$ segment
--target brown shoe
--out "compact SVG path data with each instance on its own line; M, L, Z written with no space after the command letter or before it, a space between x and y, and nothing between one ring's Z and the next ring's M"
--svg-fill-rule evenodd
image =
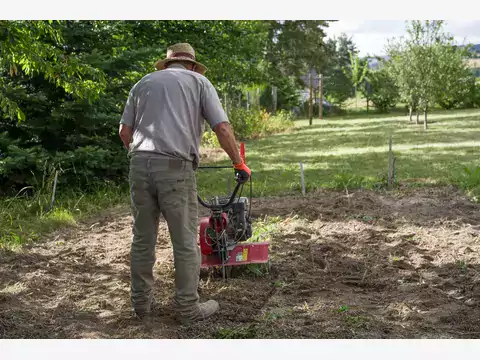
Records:
M139 319L143 319L147 317L152 314L155 310L157 310L158 305L155 298L152 298L149 308L140 308L134 309L135 316L139 318Z
M177 319L180 323L184 324L188 324L190 323L203 321L215 314L220 308L218 302L213 300L209 300L206 302L200 304L192 310L182 311L178 311L177 315Z

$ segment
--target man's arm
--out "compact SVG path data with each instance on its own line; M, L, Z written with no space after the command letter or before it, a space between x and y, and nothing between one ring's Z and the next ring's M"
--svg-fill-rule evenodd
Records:
M227 122L223 122L216 125L213 130L215 133L223 150L227 153L234 165L242 163L242 160L240 156L238 151L235 137L229 123Z
M238 151L235 137L228 121L227 115L223 109L217 93L212 84L206 79L202 95L202 111L205 118L214 132L215 132L221 146L230 158L233 164L238 182L245 182L251 177L251 172L240 156Z
M130 92L127 100L125 106L120 123L119 130L119 135L125 148L128 150L132 139L133 133L133 128L135 121L135 104L133 92L133 87Z
M231 129L227 116L222 106L217 93L214 87L208 79L205 79L202 95L202 114L214 132L215 132L221 146L230 158L234 164L238 164L242 162L237 146L233 132Z

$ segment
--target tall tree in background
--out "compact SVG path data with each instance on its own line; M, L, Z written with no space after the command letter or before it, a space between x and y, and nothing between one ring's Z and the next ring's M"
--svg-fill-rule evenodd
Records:
M326 44L325 59L325 63L321 71L326 77L324 84L324 92L325 96L329 101L338 106L341 107L345 101L349 99L353 94L353 85L351 80L342 69L349 67L350 61L350 53L357 55L358 51L350 36L349 38L346 34L342 34L337 38L329 39Z
M328 21L316 20L286 20L282 21L268 21L268 42L266 58L271 65L271 70L276 70L284 76L294 76L298 79L311 69L315 69L319 71L325 63L326 55L326 48L324 40L326 36L324 29L328 26Z

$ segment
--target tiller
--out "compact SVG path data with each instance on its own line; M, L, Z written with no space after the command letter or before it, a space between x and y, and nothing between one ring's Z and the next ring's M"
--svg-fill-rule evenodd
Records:
M198 200L201 205L210 210L210 216L200 218L199 243L202 257L201 268L221 267L223 279L225 279L233 266L268 263L268 242L249 242L252 236L251 206L252 192L252 183L250 178L250 197L241 197L244 184L238 181L231 195L226 197L214 196L208 204L198 194ZM233 168L230 166L205 166L198 168L207 169L218 169ZM245 148L242 142L240 154L245 162Z

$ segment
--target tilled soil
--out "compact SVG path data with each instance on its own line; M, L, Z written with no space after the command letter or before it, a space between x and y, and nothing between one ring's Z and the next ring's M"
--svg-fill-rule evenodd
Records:
M173 259L166 224L162 222L158 238L155 292L160 308L151 320L142 322L132 316L129 299L129 255L131 235L131 218L127 207L114 209L96 219L72 229L55 233L48 239L18 253L0 253L0 336L5 338L480 338L480 205L471 203L453 188L411 190L388 194L359 191L350 193L320 192L306 197L286 197L255 200L253 214L256 218L278 217L269 232L272 268L269 273L256 274L245 268L227 283L210 272L202 272L200 292L203 299L216 299L222 305L219 314L204 323L191 326L180 326L174 321L171 304L173 289Z

